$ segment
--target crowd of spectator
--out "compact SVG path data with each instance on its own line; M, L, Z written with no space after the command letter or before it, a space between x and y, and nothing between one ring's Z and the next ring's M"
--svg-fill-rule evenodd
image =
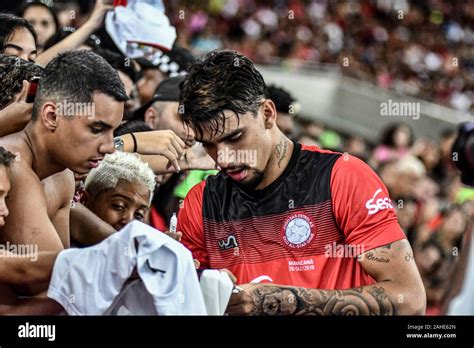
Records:
M294 59L314 63L325 63L334 64L346 75L369 81L384 89L392 89L402 94L414 96L448 106L464 112L472 111L474 106L473 79L474 61L473 47L474 41L474 1L415 0L363 0L359 1L299 0L213 0L209 1L167 1L168 12L179 33L179 40L182 45L191 47L196 54L218 48L233 48L245 54L257 63L265 64Z

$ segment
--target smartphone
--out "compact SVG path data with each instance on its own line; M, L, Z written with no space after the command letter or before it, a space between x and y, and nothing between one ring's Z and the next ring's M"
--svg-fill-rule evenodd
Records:
M40 77L36 76L29 81L29 87L27 96L26 101L28 103L33 103L35 99L38 87L39 81L40 81Z

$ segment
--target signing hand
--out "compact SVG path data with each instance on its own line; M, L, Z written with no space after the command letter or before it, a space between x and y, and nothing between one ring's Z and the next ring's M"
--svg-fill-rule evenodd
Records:
M181 241L182 236L182 232L179 231L175 232L165 231L167 232L164 232L166 235L174 239L179 242Z
M168 167L172 165L177 171L181 170L178 161L183 155L185 144L172 130L158 130L156 131L134 133L137 144L137 152L142 155L161 155L167 158L170 162ZM127 134L121 137L124 140L126 151L131 152L133 147L130 134Z
M226 311L226 315L289 315L294 313L297 307L297 302L294 294L289 288L275 285L273 284L244 284L238 286L243 290L232 294Z

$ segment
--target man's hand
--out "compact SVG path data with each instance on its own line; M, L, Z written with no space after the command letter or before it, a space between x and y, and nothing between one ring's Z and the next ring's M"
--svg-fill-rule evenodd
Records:
M226 312L230 315L378 315L382 316L391 315L424 315L426 300L425 290L413 259L413 253L407 240L401 240L391 244L370 250L360 255L359 260L366 272L370 274L378 283L361 287L341 290L327 290L285 286L273 284L249 284L239 285L244 290L232 295Z
M179 242L181 241L182 236L182 232L179 231L175 232L165 231L167 232L163 232L163 233Z
M297 307L297 303L296 298L292 291L288 288L277 286L273 284L244 284L239 286L241 290L240 292L232 294L226 311L227 315L290 315L295 314Z
M184 152L185 144L172 130L158 130L156 131L134 133L137 145L137 152L141 155L161 155L167 158L169 161L168 167L172 165L179 172L181 169L178 162ZM129 152L133 152L133 139L130 134L126 134L120 137L124 140L124 151Z
M184 170L209 170L216 169L216 164L212 158L207 154L203 147L201 143L196 143L190 148L185 150L184 158L180 162L181 168Z
M13 101L0 111L0 137L17 132L23 129L26 125L31 119L32 109L33 104L26 102L29 87L29 83L24 79L22 90L15 97Z

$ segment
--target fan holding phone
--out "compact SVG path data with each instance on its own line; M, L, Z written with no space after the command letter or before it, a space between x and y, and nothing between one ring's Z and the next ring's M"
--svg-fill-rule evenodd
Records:
M0 136L2 136L16 132L24 128L31 118L32 105L38 84L43 71L42 67L36 64L20 59L17 57L0 55L0 82L2 87L0 90Z

